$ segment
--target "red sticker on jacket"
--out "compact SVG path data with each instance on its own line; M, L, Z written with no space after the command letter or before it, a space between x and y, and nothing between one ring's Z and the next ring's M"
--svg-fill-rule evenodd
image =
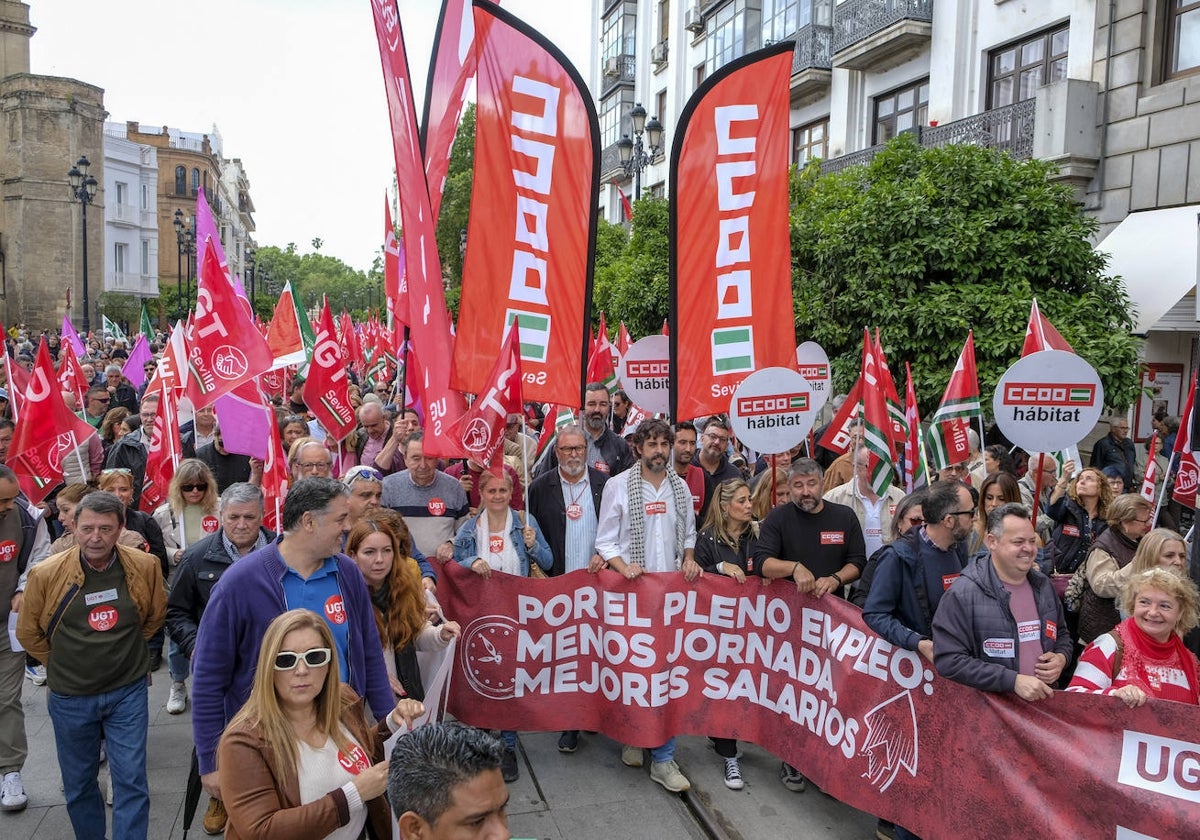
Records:
M339 765L352 775L358 775L369 767L370 763L365 753L360 746L352 743L349 755L339 749L337 756Z
M324 611L326 619L331 623L339 625L346 623L347 617L343 600L340 594L336 594L329 597L324 605Z
M943 591L947 591L955 580L961 575L958 573L942 575Z
M583 509L581 505L577 503L572 503L567 506L565 512L567 517L572 520L578 520L582 517Z
M209 534L215 533L219 527L219 521L216 516L211 515L207 515L202 518L201 523L202 530Z
M0 542L0 563L6 563L16 559L19 553L19 549L15 542L8 540Z
M654 502L649 502L645 504L645 512L647 516L654 515L665 515L667 511L666 501L656 501Z
M429 513L433 516L441 516L445 514L446 510L446 504L443 499L435 497L429 500L427 507Z
M842 545L845 541L845 532L832 532L822 531L820 534L820 543L823 545Z
M489 537L489 551L494 554L499 554L503 552L505 541L503 535L493 535Z
M118 617L117 610L113 607L96 607L91 610L88 616L88 622L92 629L98 632L104 632L110 630L116 625Z
M592 465L595 470L608 474L611 471L609 465L605 461L599 460Z
M1073 525L1064 525L1062 529L1062 535L1076 538L1080 536L1080 531L1078 527Z
M1056 622L1051 621L1047 621L1045 631L1046 635L1052 640L1057 640L1057 627Z

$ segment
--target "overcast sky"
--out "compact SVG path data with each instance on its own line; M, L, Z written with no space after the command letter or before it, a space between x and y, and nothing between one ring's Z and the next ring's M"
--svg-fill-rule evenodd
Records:
M113 122L137 121L148 127L170 126L201 133L219 127L226 157L240 157L249 177L259 246L296 243L302 253L310 250L313 237L324 239L322 252L367 270L383 239L382 203L394 169L385 95L369 0L209 0L193 3L146 0L27 0L36 31L31 43L31 71L36 74L71 77L104 88L104 104ZM533 25L560 46L587 79L590 2L586 0L505 0L502 6ZM401 17L418 103L423 102L423 87L440 1L400 0ZM96 159L98 152L80 150Z

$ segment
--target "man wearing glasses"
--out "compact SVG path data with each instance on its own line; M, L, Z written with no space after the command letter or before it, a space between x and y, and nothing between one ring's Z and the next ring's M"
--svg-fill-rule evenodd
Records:
M699 448L693 461L694 464L701 467L709 477L710 483L714 487L726 480L744 478L742 472L730 462L727 452L732 434L728 420L719 415L715 415L709 419L703 430Z
M91 425L98 429L102 423L110 407L112 397L106 387L100 386L92 386L86 394L86 402L83 413L79 416Z
M582 413L582 426L588 434L587 447L587 465L609 476L623 472L635 464L634 456L625 440L613 432L609 425L611 404L606 386L599 382L592 382L585 385L585 398ZM552 450L550 458L544 460L538 470L538 475L551 472L557 467L557 456Z
M332 473L332 456L324 444L318 441L308 441L295 454L295 458L289 464L292 481L297 482L305 478L316 477L330 477Z

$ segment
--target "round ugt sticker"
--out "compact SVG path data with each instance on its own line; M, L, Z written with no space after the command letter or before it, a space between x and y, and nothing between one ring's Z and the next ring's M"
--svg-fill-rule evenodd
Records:
M347 616L342 597L339 595L332 595L326 601L324 607L325 616L329 622L339 625L345 624L347 620Z
M88 622L92 629L98 632L105 632L112 629L116 625L118 617L117 611L114 607L108 606L100 606L92 609L88 616Z
M444 500L435 496L429 500L427 507L429 513L433 516L441 516L445 514L446 510L446 504Z

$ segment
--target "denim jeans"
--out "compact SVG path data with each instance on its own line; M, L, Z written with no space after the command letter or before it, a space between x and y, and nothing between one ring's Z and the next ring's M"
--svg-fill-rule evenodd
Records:
M99 695L71 696L50 692L48 703L69 817L77 840L104 840L106 823L105 804L98 783L100 741L104 738L113 787L113 838L144 840L148 835L149 796L146 766L146 753L149 717L147 679L143 677L123 687Z
M183 652L181 647L173 639L168 636L167 642L169 674L173 682L185 682L190 672L190 660Z
M672 760L675 753L675 739L672 737L661 746L651 749L651 758L652 762L657 763L667 762Z

